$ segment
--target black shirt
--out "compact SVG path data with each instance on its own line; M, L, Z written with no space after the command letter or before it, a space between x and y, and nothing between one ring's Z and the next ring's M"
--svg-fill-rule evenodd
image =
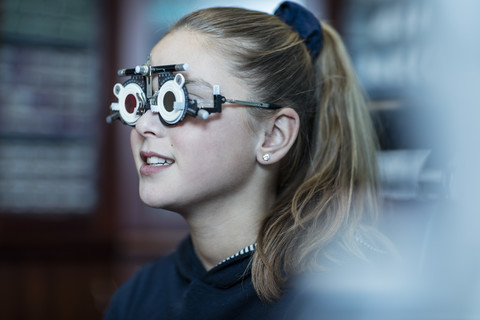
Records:
M207 272L195 252L191 239L187 237L175 252L167 256L154 261L143 268L133 277L120 287L114 296L105 319L253 319L268 319L275 308L275 304L270 304L259 299L252 285L250 264L253 251L251 247L224 261Z
M388 283L391 279L390 275L384 278L385 269L376 264L366 263L353 259L348 255L331 264L323 271L310 273L299 278L294 286L276 303L267 303L260 299L253 288L250 265L254 248L241 251L210 270L206 271L195 252L191 239L188 236L174 253L150 263L124 284L117 291L106 314L106 320L119 319L134 319L138 320L149 319L229 319L253 319L298 320L325 319L346 320L357 319L361 315L362 319L379 318L378 315L391 317L391 301L397 301L396 297L392 297ZM371 246L366 246L366 250L381 257L386 255L374 251Z

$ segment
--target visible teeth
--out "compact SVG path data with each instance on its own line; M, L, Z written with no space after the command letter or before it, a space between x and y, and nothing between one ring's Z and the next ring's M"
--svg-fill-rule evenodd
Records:
M173 161L153 156L147 158L147 164L155 166L158 166L169 165L173 163Z

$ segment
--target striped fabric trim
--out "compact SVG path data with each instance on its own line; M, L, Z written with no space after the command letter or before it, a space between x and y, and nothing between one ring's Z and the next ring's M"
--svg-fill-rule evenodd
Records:
M219 263L216 265L220 265L236 257L255 251L256 245L258 244L254 243L242 249L236 253L229 257L223 260Z
M375 252L379 254L388 254L388 252L379 248L373 244L368 243L357 231L355 234L355 238L356 242L362 245L368 249Z

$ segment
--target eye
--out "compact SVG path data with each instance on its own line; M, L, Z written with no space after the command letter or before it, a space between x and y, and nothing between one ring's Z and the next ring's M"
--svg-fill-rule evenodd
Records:
M188 97L188 99L191 100L200 100L201 98L194 94L190 94L189 92Z
M201 89L197 87L192 85L193 86L186 86L187 91L188 93L188 97L190 100L194 100L211 99L211 92L207 92L207 90L201 90Z
M193 100L212 99L212 87L209 83L204 80L200 78L190 78L185 80L185 87L188 93L188 99Z

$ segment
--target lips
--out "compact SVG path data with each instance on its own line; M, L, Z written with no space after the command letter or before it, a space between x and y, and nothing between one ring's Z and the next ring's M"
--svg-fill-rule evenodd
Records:
M159 171L169 167L176 161L170 158L160 154L153 152L143 151L139 153L143 163L139 170L142 175L150 175L159 172Z

